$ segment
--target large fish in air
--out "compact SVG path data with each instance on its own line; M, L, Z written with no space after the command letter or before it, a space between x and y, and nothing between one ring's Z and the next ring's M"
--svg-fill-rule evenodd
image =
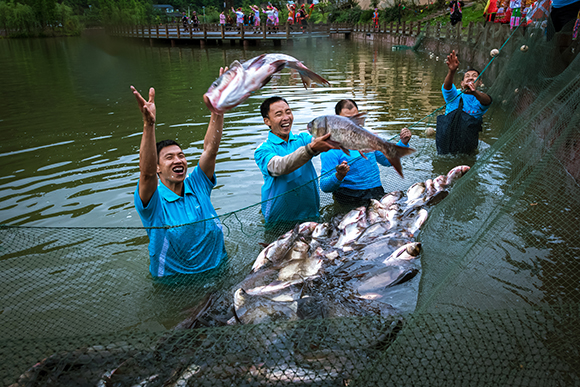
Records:
M267 84L275 73L279 72L286 67L297 71L301 77L304 87L308 88L312 82L329 85L329 82L309 69L294 57L288 55L276 53L278 54L263 54L259 56L242 63L236 60L231 64L229 69L216 80L212 84L203 97L205 103L212 112L220 114L238 105L248 98L250 94Z
M331 134L328 141L339 147L348 155L350 155L350 150L356 150L360 152L363 157L365 152L376 151L382 152L399 174L403 177L402 169L400 158L409 154L414 153L416 149L399 146L391 143L364 128L365 113L360 113L352 117L346 117L335 115L321 116L308 123L307 127L309 132L315 137L320 137L330 132Z

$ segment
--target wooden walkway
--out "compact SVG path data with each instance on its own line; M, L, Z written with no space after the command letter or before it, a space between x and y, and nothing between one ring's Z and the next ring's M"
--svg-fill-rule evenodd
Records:
M350 24L320 24L310 25L302 29L296 25L291 26L287 24L280 25L278 29L262 25L256 30L252 27L237 28L233 27L225 27L218 24L201 24L197 30L187 29L177 24L168 24L164 25L121 27L114 27L107 32L113 36L169 41L172 45L179 41L233 41L237 40L248 41L259 41L268 40L280 42L290 40L328 37L332 34L350 34L354 27Z

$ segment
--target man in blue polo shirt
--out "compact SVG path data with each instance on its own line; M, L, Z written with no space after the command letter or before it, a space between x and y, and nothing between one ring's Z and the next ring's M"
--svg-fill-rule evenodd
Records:
M260 109L264 122L270 129L267 140L257 148L254 155L255 160L263 175L264 183L262 190L262 213L267 223L286 222L297 222L309 219L317 219L319 215L319 194L317 182L317 174L311 161L312 157L337 147L325 141L330 137L330 133L315 139L307 132L302 132L296 135L291 131L293 120L292 112L286 100L280 97L271 97L263 102Z
M447 57L448 72L442 87L442 91L446 104L445 116L438 117L436 141L438 153L442 154L449 153L469 153L475 150L478 144L478 134L481 130L482 116L488 110L492 100L489 95L476 89L481 84L478 70L468 69L465 73L461 83L462 95L457 89L453 83L454 76L459 66L459 61L454 50ZM458 111L459 115L450 117L450 113ZM461 105L461 110L458 110Z
M348 156L341 150L331 150L321 155L321 174L320 185L323 192L332 192L335 200L339 203L345 205L368 205L371 198L380 199L385 193L380 178L380 173L377 163L387 167L392 166L387 158L379 151L365 153L366 159L361 156L360 152L352 149ZM345 99L338 102L335 107L335 114L347 117L352 117L359 114L358 107L355 101L351 99ZM396 144L407 148L412 135L408 128L403 128L400 133L400 141Z
M216 185L215 163L223 128L223 115L212 113L204 141L204 149L197 165L187 177L187 161L181 148L174 140L167 140L156 143L155 132L156 110L154 100L155 92L152 87L149 91L149 101L146 100L131 86L143 115L144 125L140 148L140 175L138 185L134 195L135 206L149 237L150 272L153 277L163 277L178 274L195 274L216 268L226 256L222 227L210 200L211 189ZM220 75L225 71L221 68Z

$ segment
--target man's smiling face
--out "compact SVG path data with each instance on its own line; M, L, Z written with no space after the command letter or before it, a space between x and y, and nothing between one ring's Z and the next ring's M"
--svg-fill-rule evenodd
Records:
M288 141L293 121L293 116L292 112L290 108L286 102L281 100L271 104L269 108L268 117L264 117L264 123L269 126L273 134L274 134L286 141Z
M186 176L187 170L187 162L184 154L180 147L176 145L171 145L160 149L157 167L157 173L162 182L167 186L174 184L183 182Z

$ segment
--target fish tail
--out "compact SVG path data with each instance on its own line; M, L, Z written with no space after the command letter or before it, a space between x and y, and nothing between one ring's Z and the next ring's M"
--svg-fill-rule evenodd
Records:
M415 149L411 148L404 147L385 142L380 150L385 156L391 164L401 177L403 177L402 166L400 160L400 158L415 152Z
M313 81L319 84L331 85L326 79L325 79L309 69L300 62L288 62L287 66L292 69L297 70L300 76L304 86L306 88L310 87Z

